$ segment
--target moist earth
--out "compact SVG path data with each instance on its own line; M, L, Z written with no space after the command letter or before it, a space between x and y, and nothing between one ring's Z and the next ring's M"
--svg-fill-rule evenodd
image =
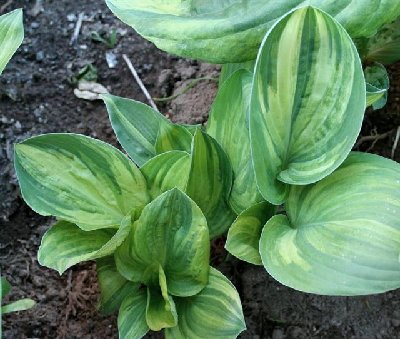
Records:
M161 112L174 121L185 123L206 123L209 109L216 92L219 67L168 55L157 49L115 18L101 0L68 1L64 0L3 0L0 4L0 13L23 7L25 16L25 41L0 79L0 272L15 286L6 301L29 297L37 301L36 307L29 311L3 316L3 334L5 339L28 338L117 338L116 316L102 317L96 310L99 294L95 271L95 264L91 262L75 266L60 277L56 272L39 266L36 256L41 237L54 220L39 216L29 209L21 198L12 163L13 144L31 136L51 132L67 132L80 133L104 140L119 148L102 102L78 99L74 94L74 78L82 68L90 64L97 68L97 82L104 86L113 94L146 102L146 98L134 80L122 56L128 55L152 97L170 97L182 93L196 78L205 77L212 79L200 81L190 90L172 100L157 103ZM400 290L367 297L322 297L298 292L282 285L270 277L262 267L251 266L227 255L223 248L224 238L213 242L212 263L227 275L236 286L241 296L248 329L240 338L271 338L275 339L294 338L354 338L367 339L400 338ZM366 114L360 138L354 149L382 155L400 161L400 151L395 142L400 124L400 63L389 67L391 83L388 106L378 111L369 110ZM93 32L106 36L115 29L119 38L113 49L90 38ZM76 42L70 42L81 12L83 16L82 28ZM116 65L108 65L106 54L116 59ZM163 337L152 333L147 338Z

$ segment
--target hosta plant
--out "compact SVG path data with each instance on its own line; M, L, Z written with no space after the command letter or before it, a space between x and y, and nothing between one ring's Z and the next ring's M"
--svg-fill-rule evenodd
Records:
M61 273L78 262L96 259L101 293L100 309L106 314L119 309L118 325L121 338L140 338L150 330L157 331L164 329L168 338L211 337L235 338L245 327L239 296L231 283L217 270L209 266L210 244L208 221L198 205L182 189L196 197L197 189L190 190L190 180L184 172L177 173L174 167L159 177L157 163L146 162L141 170L119 150L100 141L76 134L49 134L31 138L15 146L15 165L24 200L39 214L56 216L59 220L43 237L38 256L40 263ZM209 167L209 175L227 164L213 158L216 142L197 129L193 136L189 131L187 136L192 139L191 154L181 151L189 160L188 164L194 173L209 165L208 159L215 159L217 169ZM178 174L182 174L180 186L167 181ZM163 147L168 147L168 132L166 139L159 139ZM170 128L187 129L167 123ZM207 187L214 187L213 183L204 182ZM206 206L220 203L213 200ZM216 210L210 207L208 211Z

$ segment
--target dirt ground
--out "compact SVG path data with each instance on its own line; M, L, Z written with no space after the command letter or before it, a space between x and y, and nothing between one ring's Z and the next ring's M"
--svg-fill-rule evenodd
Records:
M96 310L98 291L93 263L78 265L60 277L57 273L39 266L36 257L41 237L51 224L52 220L38 216L27 207L21 199L12 163L12 148L14 143L33 135L50 132L73 132L86 134L117 145L105 108L101 102L89 102L75 97L70 79L85 66L91 64L97 68L97 81L106 87L111 93L145 102L145 98L132 77L122 57L124 53L130 57L152 97L164 97L178 93L193 79L203 76L216 77L219 71L218 67L170 56L158 50L113 17L101 0L68 1L64 0L13 0L8 2L3 0L0 5L7 4L6 11L21 7L25 9L26 38L21 48L0 79L0 260L1 274L6 276L14 287L9 300L25 297L30 297L37 301L37 306L29 311L5 316L3 320L4 339L31 338L117 338L116 317L101 317ZM231 279L241 294L248 329L240 338L270 338L275 339L294 338L354 338L367 339L400 338L400 290L374 296L351 298L323 297L301 293L283 286L271 278L263 268L249 265L226 256L221 238L214 246L214 263ZM400 148L392 149L400 120L400 63L389 68L392 84L388 105L381 111L367 111L360 140L355 149L379 154L400 161ZM207 119L207 112L216 92L216 81L203 81L187 93L168 103L158 105L161 111L175 121L189 123L204 123ZM117 30L119 43L112 49L91 39L92 30L102 35L113 30ZM70 44L79 13L85 13L82 29L77 42ZM118 59L115 68L109 68L105 53L111 53Z

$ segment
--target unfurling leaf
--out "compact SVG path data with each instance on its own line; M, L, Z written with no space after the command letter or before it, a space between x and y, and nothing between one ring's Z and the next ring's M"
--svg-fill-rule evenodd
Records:
M399 260L400 248L400 165L390 160L374 155L362 153L352 153L342 166L329 176L316 184L307 186L292 186L286 204L287 216L277 215L266 223L260 242L260 251L263 263L266 269L275 279L288 286L304 292L328 295L362 295L380 293L400 287L400 264Z
M367 86L366 85L367 93L367 106L372 106L374 110L383 108L386 104L388 95L389 83L389 77L386 70L384 66L380 64L374 64L376 65L366 67L365 72L364 70Z
M319 10L308 6L288 14L278 22L266 37L261 47L256 64L249 117L252 154L257 183L264 198L270 202L277 205L283 203L289 191L289 185L306 185L322 179L338 167L348 155L359 133L366 105L365 101L366 93L364 76L357 50L347 33L333 18Z
M129 214L134 210L140 211L150 200L146 182L139 170L128 158L115 148L103 142L82 135L72 134L48 134L30 138L15 146L15 165L18 179L24 199L33 210L42 215L47 216L51 215L78 225L81 229L88 231L119 226L125 216Z

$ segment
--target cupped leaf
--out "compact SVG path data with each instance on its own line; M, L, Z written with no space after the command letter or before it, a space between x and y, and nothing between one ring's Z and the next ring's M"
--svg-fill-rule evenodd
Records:
M198 206L187 196L178 189L173 189L162 194L145 207L139 219L135 222L131 234L117 250L115 256L117 267L120 273L129 280L140 282L150 285L154 285L154 281L158 281L160 265L165 272L168 285L168 291L171 295L180 296L189 296L197 293L207 284L209 265L209 234L206 219Z
M247 120L247 112L249 108L252 78L252 74L245 70L238 70L221 86L212 107L207 127L207 133L213 137L222 147L226 153L230 161L234 175L232 188L229 200L229 204L236 213L240 213L254 204L263 200L263 199L257 188L251 156L250 143Z
M108 6L116 16L132 27L140 34L157 45L160 49L181 56L200 59L215 63L236 63L254 59L260 44L265 34L279 18L292 9L306 5L313 5L335 16L337 20L343 24L353 38L360 37L368 37L374 34L379 27L400 15L400 4L392 0L338 0L334 1L316 0L292 0L274 1L252 0L235 0L221 1L209 0L199 1L109 0L105 0Z
M21 44L24 38L23 15L21 8L0 16L0 76L4 69L11 58Z
M227 203L231 191L232 183L232 170L229 159L219 144L213 138L199 130L195 134L193 140L191 158L191 166L190 173L186 189L186 193L194 200L206 217L210 233L210 237L213 238L224 233L229 228L235 217L235 215Z
M110 229L103 229L91 231L84 231L74 224L66 221L59 221L46 232L42 239L38 254L38 260L41 265L57 270L61 274L70 267L78 263L103 257L113 254L117 247L121 245L130 232L131 226L131 218L126 217L117 231Z
M102 97L106 105L109 115L111 123L119 142L134 162L140 167L147 161L156 155L156 151L155 147L160 127L160 125L168 125L169 121L161 114L145 104L132 100L110 95L103 95Z
M52 215L76 224L85 231L89 231L103 228L118 227L124 217L134 210L141 210L149 201L146 182L140 171L128 158L115 148L103 142L82 135L72 134L48 134L31 138L15 146L15 166L23 197L30 207L38 213L45 216Z
M147 294L146 289L142 288L134 292L124 299L120 308L118 318L118 330L120 339L125 339L140 338L144 337L149 330L146 320L146 316Z
M352 153L342 166L331 175L314 185L292 187L287 202L287 216L281 215L275 216L266 223L260 242L260 252L265 269L276 279L287 286L306 292L328 295L362 295L380 293L400 287L400 264L399 260L400 248L400 165L390 160L374 155L362 153Z
M147 181L151 196L154 198L167 191L176 187L185 192L190 173L191 163L191 158L188 153L181 151L171 151L156 156L147 162L141 169L141 170Z
M161 154L170 151L183 151L190 152L191 148L192 141L193 135L184 127L179 125L173 124L161 124L159 130L155 146L156 154Z
M386 104L388 95L389 83L389 77L387 72L384 66L377 63L372 66L367 66L364 72L367 85L367 106L372 106L374 110L383 108Z
M147 297L146 320L148 325L151 330L155 331L159 331L165 328L175 327L177 325L178 317L175 304L173 299L168 293L167 283L165 273L160 265L159 270L159 284L156 288L152 287L148 287L147 292Z
M5 277L1 277L0 280L0 293L1 291L0 298L0 303L3 298L8 295L11 289L11 286L7 279Z
M96 264L97 276L101 292L99 305L99 309L102 314L107 315L111 314L119 309L124 299L134 292L139 289L139 284L133 283L125 279L117 270L113 256L109 256L96 260Z
M0 314L5 314L22 311L28 310L35 306L36 302L34 300L27 298L26 298L11 303L7 305L1 307L1 311Z
M304 7L288 14L268 33L261 47L256 64L249 117L252 154L257 183L264 198L274 204L281 204L287 196L289 184L302 185L313 183L328 175L342 163L350 151L359 133L365 109L366 90L362 67L356 48L343 27L328 15L313 7Z
M261 202L252 206L240 214L232 225L229 230L225 247L227 251L236 257L247 262L257 265L262 265L259 249L259 243L264 224L274 215L276 207L266 202Z
M400 60L400 16L392 22L387 24L380 29L377 34L373 35L366 43L365 60L368 62L376 62L381 63L387 65L394 63Z
M172 328L166 329L166 339L172 339L199 338L215 338L232 339L237 337L246 327L241 305L240 298L235 288L225 276L214 268L210 268L209 283L200 293L194 296L186 298L176 298L176 305L179 316L178 326Z

